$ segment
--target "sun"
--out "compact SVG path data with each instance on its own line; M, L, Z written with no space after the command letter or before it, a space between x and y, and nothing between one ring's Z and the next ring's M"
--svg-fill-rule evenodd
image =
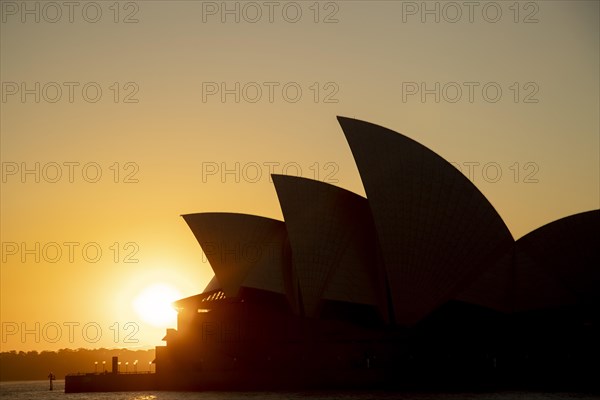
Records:
M170 303L180 298L179 292L171 286L164 284L155 284L145 288L133 301L133 308L141 319L145 322L153 326L163 328L173 326L176 322L177 313Z

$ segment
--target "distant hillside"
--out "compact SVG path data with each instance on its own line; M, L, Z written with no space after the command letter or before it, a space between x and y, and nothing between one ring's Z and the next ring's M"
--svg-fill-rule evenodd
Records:
M155 353L154 349L148 350L107 349L102 348L93 350L87 349L62 349L57 352L43 351L18 352L14 351L0 353L0 381L35 380L46 379L50 372L54 373L57 379L63 379L67 373L101 371L105 369L111 371L111 361L113 356L118 356L121 363L121 371L125 372L126 368L130 373L136 369L140 372L149 370L149 363L154 359ZM133 366L136 359L138 361L137 366ZM151 369L154 371L154 364ZM126 367L126 362L130 363Z

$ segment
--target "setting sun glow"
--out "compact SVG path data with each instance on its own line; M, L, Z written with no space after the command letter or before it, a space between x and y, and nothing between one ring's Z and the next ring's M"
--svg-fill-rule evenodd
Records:
M143 289L133 302L133 307L140 318L145 322L153 326L164 328L175 325L177 313L170 303L181 297L178 291L170 286L163 284L155 284Z

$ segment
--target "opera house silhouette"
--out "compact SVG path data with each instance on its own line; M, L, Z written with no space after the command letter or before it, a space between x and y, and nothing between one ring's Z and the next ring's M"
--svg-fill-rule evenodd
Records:
M156 375L160 387L182 389L400 387L484 387L491 385L574 387L589 387L599 374L600 247L598 241L600 210L584 212L552 222L515 241L500 215L472 182L446 160L424 146L392 130L363 121L337 117L356 161L367 198L329 184L294 176L272 175L285 221L252 215L216 212L183 215L216 274L202 293L175 302L178 314L177 329L167 329L166 346L156 347Z

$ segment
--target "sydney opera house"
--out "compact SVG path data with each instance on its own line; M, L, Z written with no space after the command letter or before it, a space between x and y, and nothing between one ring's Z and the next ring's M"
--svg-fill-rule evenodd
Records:
M367 198L329 184L295 176L272 175L274 186L283 214L283 221L252 215L218 212L183 215L210 263L215 275L202 293L175 302L178 313L177 329L169 329L165 337L166 345L156 348L156 378L166 386L194 390L209 388L288 388L420 386L433 387L493 385L590 385L600 373L600 275L599 210L587 211L546 224L516 241L496 210L471 181L435 152L397 132L363 121L339 117L339 121L360 172Z

